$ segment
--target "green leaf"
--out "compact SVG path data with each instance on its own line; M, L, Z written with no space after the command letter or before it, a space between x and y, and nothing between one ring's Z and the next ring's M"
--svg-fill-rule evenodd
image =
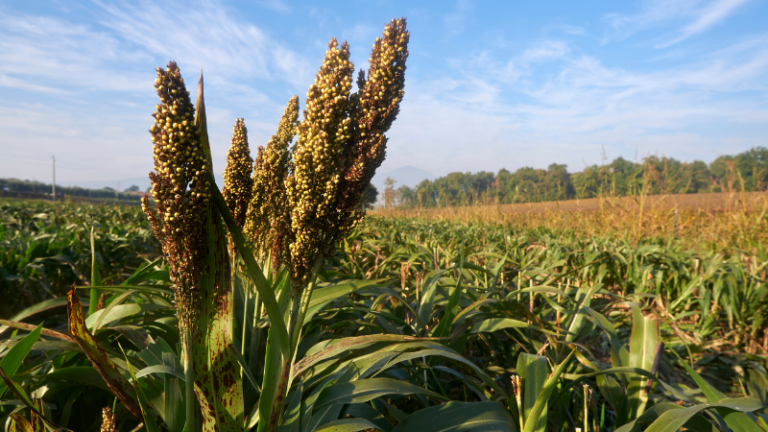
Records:
M8 351L0 362L0 366L7 375L10 376L14 375L23 361L31 350L37 341L42 331L42 324L40 324ZM0 384L0 398L3 396L6 390L6 386Z
M346 419L342 419L329 422L323 425L319 429L315 429L316 432L355 432L367 430L382 430L375 424L363 418L350 418Z
M374 280L364 280L356 281L348 281L330 286L314 289L311 294L311 297L304 321L306 323L310 322L312 317L330 303L343 296L375 286L380 281Z
M444 396L407 382L388 378L371 378L356 381L334 384L325 389L320 395L315 403L315 411L329 405L338 404L359 403L366 402L385 395L405 395L414 394L427 396L439 400L447 400Z
M446 337L450 335L454 320L458 312L462 291L461 285L463 264L463 256L460 260L459 275L458 279L449 299L447 306L445 308L445 312L438 324L434 329L431 336L436 337Z
M644 427L658 419L660 415L667 411L683 409L685 408L674 403L666 402L662 402L654 405L639 417L635 420L625 424L615 430L615 432L638 432ZM709 422L700 414L696 414L683 425L689 430L699 432L718 432L718 430L713 424Z
M108 391L110 391L104 380L96 369L91 366L76 366L72 367L66 367L49 372L44 375L45 379L54 381L61 380L76 382L81 383Z
M264 420L259 422L259 430L265 430L271 414L273 404L277 394L280 377L283 371L283 365L281 351L279 345L273 341L277 333L275 326L270 326L267 338L266 353L264 363L264 371L262 383L262 391L258 403L258 418ZM287 306L290 296L288 287L284 286L280 293L277 305L279 311L284 310ZM276 319L283 320L282 312ZM294 373L294 379L299 375ZM251 418L255 418L252 414Z
M67 295L68 309L69 332L86 355L95 369L99 372L109 388L129 412L139 419L143 418L142 411L136 401L136 394L133 388L117 369L112 361L107 355L97 340L87 331L84 320L82 306L73 287Z
M5 384L10 388L13 394L34 414L38 416L38 418L45 422L51 429L57 429L59 428L38 409L39 404L35 404L33 400L31 399L20 385L12 380L1 367L0 370L0 377Z
M130 316L141 311L141 308L139 304L131 304L125 306L137 306L138 312L124 313L121 314L116 312L113 316L111 312L135 291L129 290L112 299L112 301L103 309L97 312L95 310L89 313L89 317L86 320L86 326L95 334L102 325L107 317L109 317L107 323L112 322L125 317ZM92 289L91 294L91 299L95 295ZM95 318L96 313L98 313L98 318ZM129 308L123 307L126 309L131 309Z
M441 269L431 271L426 277L423 284L423 294L421 298L421 302L418 313L418 318L420 323L428 323L431 315L434 311L434 304L435 292L439 281L443 274L447 270Z
M25 309L9 319L9 321L14 321L16 322L21 321L30 316L50 309L67 305L67 299L64 297L58 297L52 299L46 300L29 307L30 308ZM0 335L10 327L7 325L3 325L0 329Z
M470 333L493 332L509 328L529 329L539 331L548 334L555 334L555 333L521 321L510 318L491 318L476 322L470 331Z
M287 410L283 416L282 421L278 429L278 432L301 432L301 402L303 390L303 383L301 380L294 392L289 396Z
M523 418L527 421L534 418L530 414L536 402L537 398L542 391L547 380L548 370L548 363L545 357L525 353L521 353L518 357L516 370L522 379L523 385ZM547 407L545 406L541 415L538 419L538 424L534 430L541 432L545 430L547 421L546 415Z
M170 432L182 432L185 424L185 402L181 390L180 384L181 380L172 374L163 374L164 404L164 408L163 419ZM170 367L175 366L175 356L171 353L163 353L163 360L166 365Z
M734 409L729 411L716 408L716 410L730 428L737 432L764 432L749 416L744 413ZM699 375L695 370L688 366L686 362L681 359L680 363L691 376L707 398L710 403L717 403L725 399L725 396L716 389ZM674 350L671 351L677 355Z
M0 367L10 376L15 374L19 367L30 351L41 334L42 328L42 324L40 324L20 341L13 346L0 362Z
M246 377L253 388L260 392L261 390L258 385L256 380L241 353L235 349L235 353L239 364Z
M133 274L120 284L121 286L134 285L149 280L154 280L170 282L169 272L164 270L158 271L152 269L165 258L161 257L149 263L141 264L139 268Z
M490 401L482 402L449 402L444 404L423 409L411 414L398 424L391 432L517 432L514 420L509 413L500 403Z
M310 349L302 360L294 364L293 371L294 377L298 376L305 372L308 368L321 361L331 358L343 352L361 349L368 347L376 343L385 342L391 342L396 343L401 342L430 340L427 338L420 338L408 336L379 334L380 335L371 335L345 338L322 342Z
M663 413L646 430L646 432L675 432L684 425L696 414L706 409L715 408L720 409L724 409L728 412L742 414L745 418L745 422L731 423L727 425L735 432L762 432L762 429L752 420L748 417L746 413L766 408L756 400L751 398L726 398L714 403L700 404L692 407L675 410L670 410Z
M364 403L362 404L352 404L346 405L343 414L353 417L363 418L374 424L380 429L385 432L390 432L393 426L389 422L382 413L373 408L370 404Z
M137 400L147 432L159 432L159 427L157 423L156 414L150 411L147 403L147 399L137 378L133 371L130 361L121 346L120 348L123 353L130 374L133 379L135 386L137 396Z
M21 401L28 407L32 407L33 403L31 399L20 385L12 380L1 367L0 369L0 376L5 385L10 388L12 393Z
M136 378L140 378L154 373L157 374L166 374L174 376L183 380L185 379L184 373L176 369L172 366L164 364L165 365L158 365L150 366L140 370L135 374Z
M101 277L98 265L96 261L95 238L94 225L92 225L90 235L91 257L92 262L91 277L91 287L94 287L102 285ZM100 290L93 288L90 293L89 306L89 316L96 312L97 307L100 295Z
M535 431L538 425L538 418L544 413L547 406L549 397L554 389L560 376L568 366L572 357L573 357L576 349L572 349L571 353L561 362L550 377L549 377L541 391L537 397L534 405L529 415L525 420L524 432L531 432Z
M589 307L594 294L601 288L602 284L596 284L593 286L583 286L578 289L575 300L579 305L578 311L585 307ZM573 342L581 329L586 315L582 313L576 313L573 317L564 341L567 343Z
M85 324L88 329L93 331L97 330L96 325L100 327L122 319L130 317L145 312L162 309L167 309L166 306L155 304L144 304L133 303L129 304L117 305L110 308L111 304L106 308L97 311L91 315L85 320Z
M660 336L658 319L654 317L644 317L636 303L632 303L633 326L630 338L629 366L649 371L652 366ZM627 395L629 403L629 410L628 419L636 418L643 413L649 396L645 391L647 379L637 375L630 375L627 390Z

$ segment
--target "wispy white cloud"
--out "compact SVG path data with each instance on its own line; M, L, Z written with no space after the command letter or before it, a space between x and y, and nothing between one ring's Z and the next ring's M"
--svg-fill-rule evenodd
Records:
M658 45L660 47L666 47L682 41L692 36L705 31L724 20L738 8L751 0L717 0L706 5L699 10L694 21L685 26L677 37L667 42Z
M20 153L6 160L35 159L39 154L85 154L84 160L111 160L115 154L121 154L120 170L111 165L113 172L143 172L151 154L148 144L140 145L148 159L125 157L138 142L147 143L145 132L150 122L153 69L172 59L177 61L189 82L194 82L198 67L205 67L208 106L215 166L222 169L234 117L245 117L254 142L264 142L270 136L289 97L305 88L314 71L303 54L275 40L261 28L241 20L233 11L215 2L207 2L191 7L171 2L143 3L97 3L88 17L64 15L55 17L26 14L10 10L0 14L0 88L10 88L25 94L25 99L36 104L32 109L7 100L0 100L2 138L0 145L4 153L15 147ZM82 179L99 178L110 173L106 172L72 170L69 174ZM19 167L1 166L4 176ZM265 92L271 85L281 89L267 96ZM113 128L116 124L124 125L120 130ZM62 164L62 176L68 175ZM110 150L102 151L107 143Z
M663 41L656 44L656 48L664 48L680 42L697 34L705 32L717 24L723 21L740 7L753 0L647 0L644 4L643 9L640 13L632 15L618 14L614 13L608 14L605 18L616 31L625 36L666 21L681 21L688 22L672 36Z
M606 21L621 35L626 36L647 28L656 27L665 22L681 23L682 27L678 28L671 36L665 36L662 41L656 43L656 48L665 48L708 30L722 22L731 15L739 8L753 0L647 0L643 5L642 11L633 15L610 13L605 16Z
M721 30L717 23L727 23L750 0L647 0L636 14L609 15L606 23L546 23L525 40L504 28L478 28L483 10L461 0L444 14L410 15L413 34L405 101L393 127L384 172L403 165L417 165L431 172L491 170L565 162L578 171L585 162L599 162L604 145L610 158L658 151L681 158L703 158L759 145L768 131L768 34L728 37L717 47L680 45L641 57L629 59L639 44L644 48ZM264 3L279 14L260 12L271 20L285 20L273 25L247 23L233 6L215 1L189 7L179 2L104 2L81 12L44 16L4 10L0 14L0 91L24 95L25 103L0 97L0 176L22 175L34 164L47 164L52 153L61 161L61 174L73 179L130 178L144 174L152 153L146 129L151 123L153 67L177 59L187 80L194 83L199 66L206 71L206 97L216 172L222 169L234 117L246 117L252 147L264 143L273 132L287 100L293 93L304 94L330 33L350 40L358 67L364 67L368 45L381 29L367 21L339 17L329 5L301 14L293 3ZM595 36L604 30L623 36L638 34L631 42L619 40L608 49L593 49ZM461 33L447 61L441 36ZM304 55L311 50L316 54L311 63Z
M565 34L572 35L587 35L587 30L582 27L568 24L558 24L552 26L552 28L561 32Z
M256 3L266 8L282 14L287 14L291 13L291 8L285 2L278 0L261 0Z
M642 11L636 14L630 15L614 13L606 14L605 19L614 29L627 32L635 32L639 27L685 16L690 15L696 6L700 4L702 0L646 0L643 4Z
M0 74L0 87L4 87L30 91L43 93L60 94L65 94L69 92L61 89L48 86L35 84L29 81L18 78L1 73Z
M259 79L286 80L294 84L305 83L311 75L310 63L302 56L271 38L256 26L236 19L227 8L215 1L198 3L193 7L172 3L159 3L143 1L135 4L98 3L106 14L101 19L102 24L112 29L122 38L157 56L176 59L180 62L202 66L221 77L229 78L246 76Z
M452 11L443 15L443 21L448 33L454 35L462 33L465 29L472 7L470 0L457 0L455 6Z
M575 161L599 162L604 144L611 156L632 157L636 148L641 157L656 151L681 158L702 158L710 160L717 156L711 149L723 144L721 138L696 132L701 125L718 125L726 136L745 125L761 125L768 121L768 40L767 35L749 39L676 66L642 72L608 65L596 57L576 52L565 42L542 41L525 48L505 64L487 51L456 65L462 76L409 84L408 95L419 94L412 100L406 99L401 117L394 126L393 137L399 145L392 148L386 168L391 169L422 157L435 165L424 168L439 175L452 170L513 169L525 165L541 167L550 162L570 162L572 170L582 169ZM729 152L739 151L758 144L753 138L729 136ZM764 97L742 97L746 93L760 94ZM421 145L424 141L434 143L433 148Z
M111 62L120 63L134 60L142 55L124 46L115 38L110 35L55 18L5 12L0 15L0 72L4 77L0 82L0 86L46 93L60 93L70 90L92 89L134 91L147 82L140 75L106 65Z

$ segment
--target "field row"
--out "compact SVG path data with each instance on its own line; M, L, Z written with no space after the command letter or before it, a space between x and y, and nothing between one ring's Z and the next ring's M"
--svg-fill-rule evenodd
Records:
M768 354L766 265L768 256L762 247L742 254L703 247L692 249L679 242L645 239L635 242L607 235L593 236L474 222L370 217L343 241L319 275L319 283L312 295L297 356L296 377L287 398L289 409L292 397L322 400L337 391L342 403L316 402L315 414L320 406L333 407L331 416L367 419L381 430L408 430L405 424L438 427L434 419L470 412L487 419L511 419L522 428L550 373L559 374L556 387L551 388L541 430L618 430L621 425L649 426L656 416L673 405L694 406L706 401L711 391L734 397L747 396L768 406ZM166 424L179 425L161 403L171 385L183 389L183 379L154 373L162 363L180 372L179 335L166 267L157 260L158 248L141 213L131 208L2 203L3 297L27 291L31 298L22 305L45 302L2 322L43 323L45 329L16 377L28 393L46 386L45 403L58 408L49 410L53 422L76 431L99 425L99 401L113 399L82 353L60 354L68 327L63 293L75 282L82 303L88 305L91 274L90 228L94 225L95 255L102 274L104 312L97 311L84 322L119 369L128 374L128 358L143 390ZM260 398L270 322L247 277L236 276L233 312L235 344L242 358L244 407L255 410ZM278 298L287 298L285 272L265 273ZM135 425L129 412L116 407L119 430ZM11 334L7 326L1 336L10 347L28 333ZM690 421L725 422L714 413L714 417L691 417ZM312 363L319 352L331 356L322 362ZM342 396L347 380L354 396ZM340 341L359 341L358 345L335 346ZM245 412L246 421L254 421L254 411ZM380 395L368 400L361 394Z

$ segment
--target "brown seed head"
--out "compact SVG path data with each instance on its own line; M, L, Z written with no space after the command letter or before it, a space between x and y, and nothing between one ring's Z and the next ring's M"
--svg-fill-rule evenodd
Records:
M291 225L293 237L290 246L292 287L299 293L306 285L308 276L315 259L326 252L329 235L337 230L333 222L338 219L336 207L339 195L339 183L343 176L344 160L352 132L351 120L349 116L353 66L349 59L349 47L346 42L339 46L335 38L330 41L322 66L308 92L303 121L299 124L298 139L293 152L293 172L286 182L287 195L291 210Z
M100 432L116 432L116 426L114 413L112 411L110 407L104 407L102 410L102 422Z
M364 216L364 209L357 211L360 198L386 156L387 132L396 118L404 94L405 72L408 53L407 47L410 34L406 29L406 19L401 18L386 25L382 38L377 38L372 50L367 78L361 69L357 82L359 90L355 101L356 105L353 115L354 133L343 181L344 185L339 206L343 213L349 215L346 222L352 225Z
M245 222L247 209L252 197L254 181L251 176L253 161L248 144L247 131L242 118L238 118L235 124L230 148L227 157L227 165L224 172L224 186L222 194L238 226L242 228Z
M199 134L194 122L194 109L176 63L170 62L167 69L157 68L156 90L160 100L153 115L155 123L150 129L154 146L154 171L149 174L152 184L152 194L156 207L151 207L147 195L142 198L142 207L149 220L155 235L161 243L164 254L169 263L171 278L175 285L177 296L184 304L188 304L194 296L189 294L196 289L194 283L202 265L202 252L205 235L205 219L208 214L209 191L206 174L210 169Z
M246 219L245 234L263 251L272 249L272 263L275 268L285 262L288 241L289 213L286 201L285 181L290 165L290 156L289 147L296 134L298 114L298 97L294 96L290 100L280 121L277 133L272 136L266 147L260 147L254 167L253 179L254 183L254 193L249 205Z

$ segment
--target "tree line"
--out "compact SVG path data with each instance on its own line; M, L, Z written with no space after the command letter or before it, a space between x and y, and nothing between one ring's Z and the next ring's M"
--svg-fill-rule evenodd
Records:
M61 186L56 184L56 193L57 197L64 197L69 196L96 199L104 199L137 202L139 202L142 194L137 194L139 187L134 185L121 192L109 187L98 189L88 189L75 186L71 187ZM37 181L23 180L12 178L0 179L0 191L19 192L37 194L44 194L51 195L53 185Z
M385 207L434 207L463 206L477 204L506 204L594 198L604 196L628 196L644 194L674 194L749 191L764 191L768 189L768 148L757 147L734 156L720 156L709 165L701 161L685 163L673 158L649 156L636 163L619 157L608 163L589 166L579 173L569 173L565 164L550 164L547 169L521 168L514 172L502 169L497 173L487 172L469 173L455 172L431 181L426 179L413 188L406 186L395 187L395 183L391 178L386 182L383 195Z

